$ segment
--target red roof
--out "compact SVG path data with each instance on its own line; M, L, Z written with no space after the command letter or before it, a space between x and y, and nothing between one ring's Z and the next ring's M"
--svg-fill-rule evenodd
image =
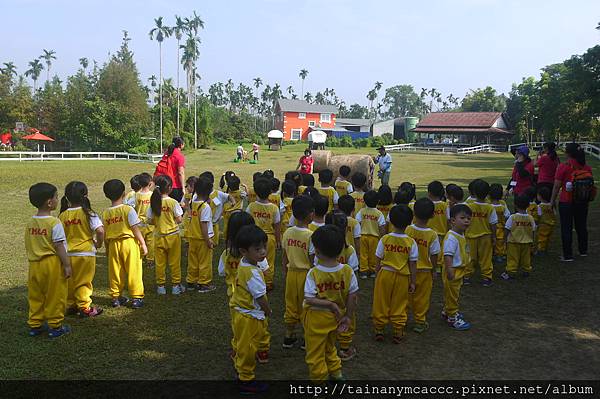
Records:
M494 123L503 116L501 112L448 112L446 113L431 113L424 116L415 129L412 129L413 132L422 133L485 133L514 134L511 132L502 128L493 127Z
M25 136L23 136L22 139L27 140L49 141L55 141L55 140L41 133L36 133Z

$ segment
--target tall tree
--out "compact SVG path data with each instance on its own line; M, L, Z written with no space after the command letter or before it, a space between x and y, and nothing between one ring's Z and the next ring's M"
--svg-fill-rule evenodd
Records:
M17 76L17 69L14 63L12 62L6 62L8 63L4 63L4 68L0 68L0 70L2 73L3 74L11 76Z
M29 64L30 68L26 71L25 72L25 76L31 76L31 77L33 81L33 85L34 95L37 89L37 80L38 80L42 70L43 70L43 66L39 59L35 59L35 60L29 62Z
M311 103L313 99L313 97L311 93L310 92L306 92L304 96L304 100L309 103Z
M49 82L50 72L51 67L52 63L52 60L56 60L56 52L53 50L49 50L43 49L43 53L40 58L44 59L47 66L47 77L46 81Z
M172 29L174 34L177 41L177 72L176 76L177 104L177 119L176 130L178 137L180 134L180 98L179 94L180 80L180 43L183 33L187 32L188 28L183 18L175 15L175 25Z
M484 89L471 90L463 99L461 105L462 111L469 112L503 112L506 108L506 97L502 94L498 95L495 89L489 86Z
M89 64L88 58L84 57L80 58L79 57L79 62L81 66L84 70L86 70Z
M420 96L414 92L413 86L409 85L397 85L386 89L383 104L388 107L385 115L392 118L418 115L422 107Z
M160 146L161 154L163 151L163 113L162 90L163 79L162 76L162 42L171 35L172 32L170 27L163 25L163 18L162 16L155 19L155 27L149 32L149 36L151 40L157 40L159 45L159 93L160 115Z
M301 69L299 73L299 77L301 78L301 97L304 97L304 90L303 92L304 81L308 75L309 73L307 69Z

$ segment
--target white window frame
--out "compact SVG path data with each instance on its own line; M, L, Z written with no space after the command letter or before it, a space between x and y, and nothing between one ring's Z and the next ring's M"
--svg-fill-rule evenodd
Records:
M308 122L308 126L311 127L316 127L316 121L312 120Z
M320 116L320 122L331 123L331 114L327 113L321 113ZM327 118L324 118L325 117Z
M298 119L306 119L306 113L304 112L299 112L298 115Z
M302 136L302 129L291 129L290 138L291 141L297 141L301 140ZM294 138L294 133L298 133L298 138Z

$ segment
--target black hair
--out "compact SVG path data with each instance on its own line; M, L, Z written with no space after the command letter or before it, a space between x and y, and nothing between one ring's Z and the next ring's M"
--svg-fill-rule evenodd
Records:
M263 176L262 172L255 172L253 175L253 182L257 180L258 178L263 177Z
M407 205L409 204L413 197L412 191L405 190L399 189L394 196L394 202L397 206L398 205L402 204Z
M475 185L482 179L477 178L469 182L468 187L469 195L475 195L474 190Z
M302 195L293 199L292 204L292 213L295 219L303 221L313 212L315 211L315 201L309 196Z
M167 153L170 157L173 153L175 148L179 148L183 146L184 142L183 138L181 137L173 137L172 142L173 143L169 145L167 149Z
M230 192L239 190L241 182L238 176L234 175L228 179L227 186L227 192Z
M268 178L273 178L275 175L273 170L269 169L268 169L263 172L262 176Z
M186 179L186 186L188 186L192 187L193 190L195 187L196 182L198 181L198 177L196 176L191 176Z
M379 187L378 192L379 205L389 205L393 202L393 198L391 188L387 185L383 185Z
M585 151L576 143L568 143L565 147L565 152L569 157L574 159L581 165L585 165L586 163Z
M103 191L106 197L112 201L117 201L122 196L125 191L125 187L124 183L120 180L116 179L112 179L105 182L103 186Z
M290 180L294 182L297 188L298 187L302 184L302 175L297 171L288 171L285 175L284 181L285 180Z
M396 205L390 209L389 215L389 219L392 225L397 229L404 230L407 226L411 224L413 217L413 211L406 205L402 204L400 205Z
M539 188L538 186L537 194L541 197L543 201L548 202L551 200L551 196L552 192L550 188L546 186L540 186Z
M226 183L229 187L229 181L231 178L231 177L235 176L235 172L231 171L226 171L220 178L219 182L219 186L222 190L224 187Z
M321 217L325 216L326 214L329 210L329 200L326 196L319 195L318 197L314 199L315 209L315 215Z
M501 200L503 196L503 188L502 184L494 183L490 185L489 195L492 200Z
M352 196L348 195L344 195L338 198L338 208L347 215L351 215L355 208L355 200Z
M321 196L320 192L316 188L312 186L307 186L303 193L303 195L305 195L310 197L314 200L320 196Z
M269 179L263 177L256 180L253 185L254 190L258 198L259 198L263 200L269 199L268 198L271 193L271 183Z
M229 219L227 227L227 234L225 238L225 243L226 249L232 256L236 257L240 257L239 251L236 245L235 241L237 234L243 226L255 225L254 218L248 213L244 211L239 211L231 214L231 216Z
M167 194L171 191L172 185L172 180L170 176L164 175L159 175L154 178L155 188L151 196L150 201L150 206L155 217L156 216L160 216L162 209L162 195Z
M130 188L135 191L139 191L141 188L141 186L138 179L139 177L139 175L135 175L131 177L130 182Z
M247 250L252 247L267 243L268 239L266 233L259 227L255 225L246 225L240 228L238 232L235 237L235 251L240 252L239 250L243 249Z
M355 188L363 189L367 182L367 178L366 175L361 172L355 172L351 178L351 182Z
M313 187L315 183L314 175L310 174L302 174L302 185L306 186L307 187Z
M440 199L444 197L444 188L443 184L439 181L436 180L429 183L427 189L428 193L434 197L440 198Z
M194 191L197 196L200 197L208 198L212 192L214 187L212 181L208 178L204 177L200 177L197 181L194 188Z
M322 169L318 174L318 179L320 183L325 184L329 184L332 182L333 178L333 173L334 172L329 169Z
M528 197L530 202L532 202L536 200L537 195L536 188L533 186L529 186L531 187L526 188L522 195L524 195Z
M214 176L212 172L210 171L203 171L199 176L199 178L205 178L209 180L210 182L214 184Z
M434 215L435 206L433 202L428 198L421 198L415 201L414 208L414 213L415 217L421 220L425 221L431 219Z
M88 189L86 185L82 182L78 181L71 181L66 185L65 189L65 193L61 200L61 206L60 213L64 212L71 206L81 206L89 221L90 217L95 215L95 212L92 210L90 202L87 196L88 194Z
M556 150L556 144L553 142L547 142L543 144L543 148L547 151L547 155L553 160L556 160L558 157Z
M530 200L528 196L524 194L519 195L515 196L514 200L515 208L518 210L522 211L526 211L530 203Z
M351 168L350 167L346 165L342 165L339 169L339 174L345 178L349 176L351 172Z
M280 195L282 200L287 196L287 197L291 197L293 198L297 196L297 187L293 180L285 180L281 186L281 191Z
M453 218L457 216L462 213L466 214L468 216L472 216L472 211L470 207L468 205L464 204L456 204L450 208L450 217Z
M337 258L345 247L345 232L335 225L329 224L318 227L311 237L314 246L320 253L326 257L334 259Z
M473 192L473 193L478 200L483 201L488 195L490 190L490 186L488 182L484 180L481 179L477 179L473 184L472 188Z
M338 227L341 231L346 232L348 224L348 220L347 215L343 212L339 210L335 210L328 213L325 217L325 223L329 225L333 225ZM348 243L344 241L345 247L347 247Z
M57 192L57 187L49 183L42 182L34 184L30 187L29 192L29 197L30 203L38 209L42 207L46 202L54 197Z
M378 192L373 190L369 190L364 194L363 198L366 206L371 208L375 208L378 204L379 198Z
M462 201L464 197L464 193L463 189L459 186L455 184L451 184L453 185L448 185L446 188L446 193L447 191L448 198L452 198L454 200L458 202Z
M149 173L145 172L143 172L137 176L140 187L143 188L149 186L152 181L152 177Z
M274 194L275 193L279 190L281 184L280 180L274 177L270 179L271 183L271 190Z
M406 191L409 195L410 196L409 201L410 201L416 198L416 185L410 182L402 182L399 187L398 191Z
M307 156L312 154L312 151L309 149L307 149L304 151L304 155Z

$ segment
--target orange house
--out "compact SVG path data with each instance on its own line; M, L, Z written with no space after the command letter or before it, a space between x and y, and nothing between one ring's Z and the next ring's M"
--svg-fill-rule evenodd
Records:
M337 108L332 105L327 105L311 104L302 100L279 99L275 109L275 128L283 132L283 140L290 141L307 140L309 129L316 130L320 128L331 129L335 126L336 120Z

